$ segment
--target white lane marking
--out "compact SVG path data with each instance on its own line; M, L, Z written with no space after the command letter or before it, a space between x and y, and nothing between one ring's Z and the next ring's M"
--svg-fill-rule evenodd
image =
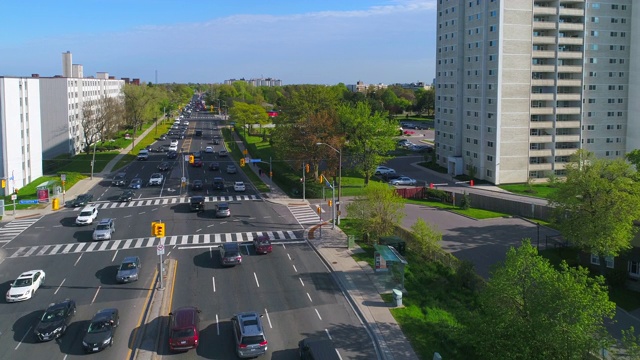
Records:
M291 260L292 260L290 255L288 252L287 255L290 261Z
M260 288L259 283L257 277L257 275L254 271L254 277L258 288L259 286Z
M112 262L114 262L118 252L118 251L117 249L114 253L113 257L112 258Z
M220 335L220 326L218 316L218 314L216 314L216 321L217 335Z
M15 350L17 350L19 347L23 342L27 335L31 332L32 326L30 326L26 333L23 336L18 344L14 349Z
M273 328L272 325L267 309L265 307L265 314L267 318L269 325L271 329Z
M213 292L215 293L216 292L215 277L212 277Z
M100 285L97 289L97 290L92 300L91 304L93 304L94 303L101 288L101 287Z
M74 268L76 266L82 257L83 255L83 253L81 254L80 255L74 264Z
M303 287L305 286L303 281L302 278L299 278L300 281Z
M298 272L296 266L294 265L292 265L295 272L297 273Z
M57 294L60 289L66 280L66 279L67 278L63 279L60 285L59 285L54 293L54 295Z
M313 301L309 293L308 292L306 293L310 301L310 302L314 302Z
M322 320L322 318L319 313L317 309L314 309L319 319Z
M325 329L324 328L325 332L330 340L332 340L332 338L328 330L329 329Z

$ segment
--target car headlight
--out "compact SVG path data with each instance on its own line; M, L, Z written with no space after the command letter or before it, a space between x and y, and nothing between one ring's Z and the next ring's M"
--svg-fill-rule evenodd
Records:
M104 342L103 340L103 345L105 345L109 344L109 343L111 340L111 338L106 339Z
M62 331L62 326L59 327L52 331L54 332L51 333L55 333L54 334L59 332Z

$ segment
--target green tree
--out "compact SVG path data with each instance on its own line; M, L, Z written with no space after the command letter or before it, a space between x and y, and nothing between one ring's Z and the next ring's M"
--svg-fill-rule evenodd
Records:
M625 155L626 160L628 161L635 166L636 170L640 170L640 149L635 149Z
M157 114L159 106L159 100L161 97L161 91L158 87L145 85L139 85L126 84L123 89L124 95L124 100L127 124L133 131L132 150L135 146L135 142L136 132L141 129L143 123L152 120Z
M399 227L404 216L404 205L405 199L399 196L394 189L383 183L373 183L365 188L364 194L355 198L347 207L347 211L351 217L357 220L359 231L369 234L373 238L390 235L393 234L395 227Z
M252 125L257 124L261 126L270 122L269 117L265 109L261 106L235 101L230 111L230 119L238 124L243 124L244 136L246 139L247 127L253 128ZM248 134L252 134L250 130Z
M442 234L434 228L430 227L422 218L418 218L415 223L411 227L412 233L414 237L416 246L418 251L422 254L427 254L438 247L439 243L442 239Z
M550 197L550 203L554 208L554 221L566 239L583 250L600 256L601 269L604 270L606 256L618 256L621 252L630 248L632 240L637 229L633 223L640 218L640 189L634 169L622 159L611 160L595 158L593 154L580 149L566 166L566 181L559 183L556 190Z
M635 330L632 325L628 330L622 330L621 344L624 350L625 354L624 359L636 360L640 360L640 336L636 335Z
M607 289L601 276L591 277L586 268L570 268L564 261L557 271L548 260L538 255L536 248L526 239L519 248L512 248L507 252L505 262L493 270L491 277L479 297L480 307L468 329L480 359L536 360L549 359L584 359L587 354L599 350L606 330L604 326L605 319L614 317L615 311L615 304L609 301Z
M379 112L372 112L368 104L360 102L355 105L345 104L339 106L338 110L342 131L345 135L345 146L347 149L350 157L349 161L353 164L353 168L362 172L365 178L365 184L368 184L370 178L378 165L389 159L388 153L396 148L396 143L392 136L397 135L397 124L393 121L389 121L387 115Z

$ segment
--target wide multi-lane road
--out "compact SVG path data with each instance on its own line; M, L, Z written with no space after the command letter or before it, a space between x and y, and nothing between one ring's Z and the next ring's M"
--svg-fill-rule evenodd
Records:
M263 201L241 171L236 174L225 174L226 164L232 164L231 158L218 158L217 154L225 145L214 145L214 138L222 139L217 119L197 117L191 119L186 138L179 142L185 153L203 150L204 166L198 169L183 163L183 158L167 159L165 153L152 153L148 161L135 161L125 169L128 179L139 177L146 183L161 161L168 161L173 165L161 186L146 186L136 191L136 198L130 203L114 202L122 191L107 179L91 190L101 218L115 218L116 231L111 240L98 242L90 241L94 226L78 227L74 222L79 210L68 208L22 224L20 234L3 242L0 253L0 292L5 293L11 283L22 271L42 268L46 273L46 283L31 300L16 304L0 303L0 358L66 359L82 355L82 338L91 316L101 309L114 306L120 310L121 321L113 347L92 357L108 359L128 359L143 311L153 288L158 260L155 248L160 242L166 246L166 255L178 261L171 307L196 306L201 309L201 345L198 350L178 355L182 358L234 358L230 318L235 312L256 311L263 313L269 347L267 358L297 359L297 341L308 336L333 337L343 358L375 358L375 352L365 330L319 257L303 239L303 229L286 206ZM67 298L75 299L78 311L64 338L47 343L36 343L32 330L48 304ZM119 263L128 255L140 256L142 263L140 281L128 284L115 284L115 276ZM234 268L221 268L217 245L231 241L242 242L243 264ZM249 240L260 235L269 235L274 244L273 254L257 256ZM205 212L190 212L188 198L195 194L205 196ZM231 217L218 219L214 217L213 206L222 201L230 203ZM160 220L166 224L166 237L151 238L151 221ZM226 186L224 190L213 190L210 183L214 176L223 176ZM197 178L206 183L204 190L193 192L188 185ZM246 181L248 190L237 194L232 187L233 181ZM163 336L159 345L161 355L168 354L167 339ZM207 168L212 161L221 163L221 171L211 171ZM205 146L213 146L216 153L204 153ZM203 129L203 136L194 137L195 129ZM183 176L188 180L186 186L181 186Z

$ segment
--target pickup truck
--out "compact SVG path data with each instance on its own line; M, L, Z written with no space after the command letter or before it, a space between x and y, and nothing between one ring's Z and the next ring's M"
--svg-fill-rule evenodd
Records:
M147 150L140 150L137 156L137 160L147 160L149 155L149 151Z

